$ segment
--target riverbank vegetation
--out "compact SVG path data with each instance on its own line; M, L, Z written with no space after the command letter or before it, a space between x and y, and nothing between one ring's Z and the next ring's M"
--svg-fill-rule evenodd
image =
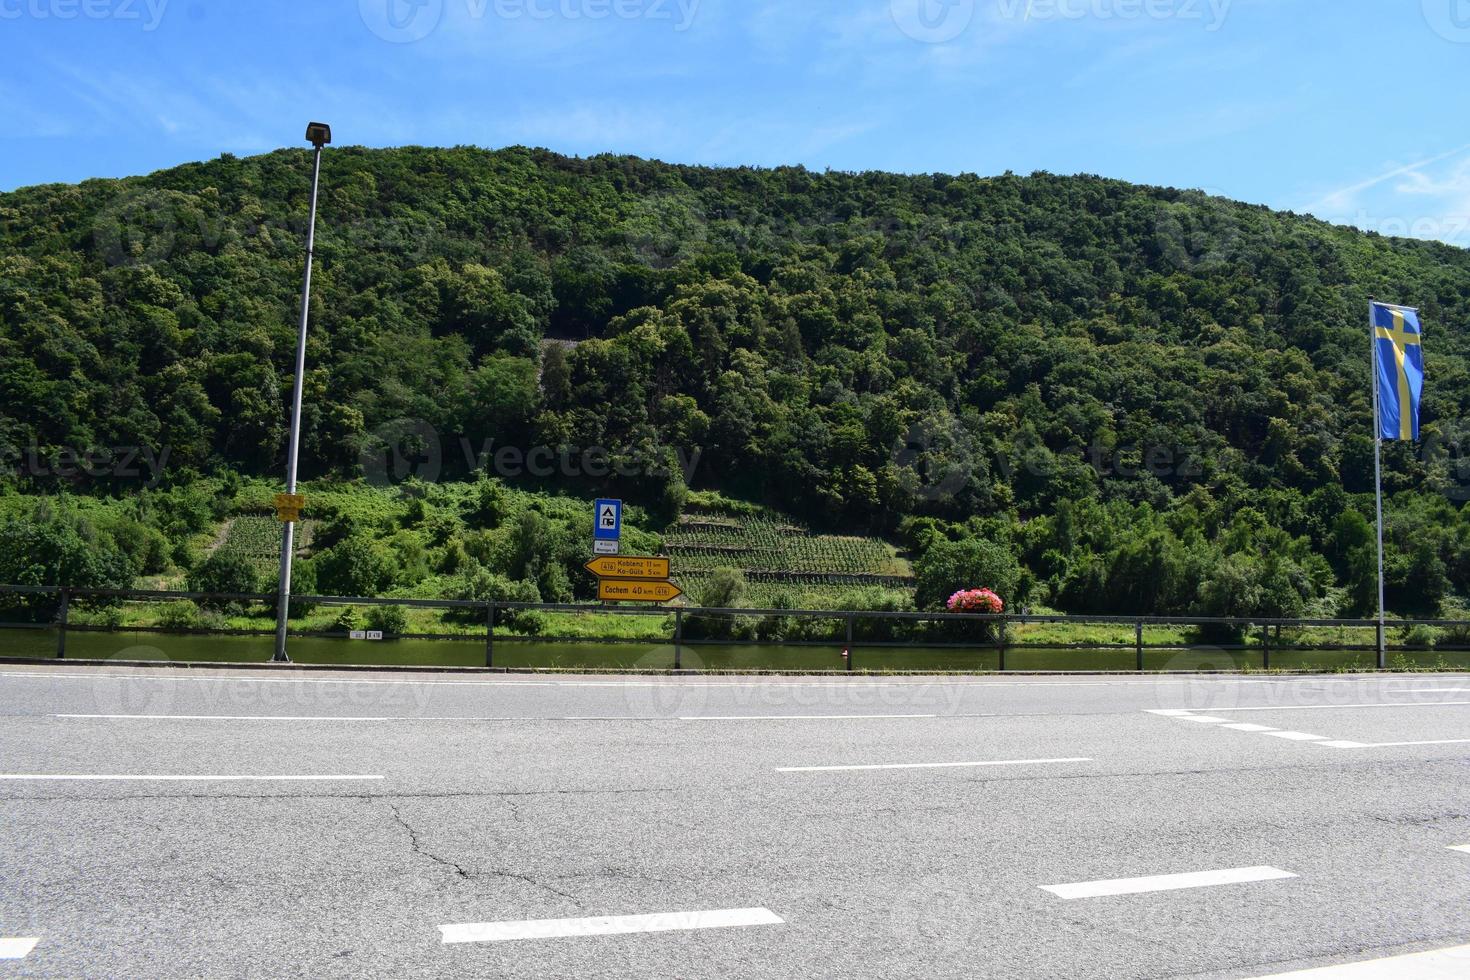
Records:
M1423 443L1386 446L1389 606L1403 617L1458 613L1470 591L1470 483L1461 465L1470 407L1470 253L1439 244L1394 240L1190 192L1088 177L864 174L684 167L622 157L575 159L533 149L340 149L327 153L304 427L308 506L298 586L312 591L480 599L587 600L591 498L616 495L631 502L628 552L670 552L699 593L723 566L745 574L745 602L937 608L958 589L994 588L1009 605L1092 615L1361 616L1373 608L1372 460L1364 319L1369 295L1422 307L1428 372ZM285 151L248 159L228 156L143 177L28 188L0 195L0 581L78 585L258 585L273 573L271 503L281 473L308 175L304 154ZM548 447L548 468L527 466L534 447Z

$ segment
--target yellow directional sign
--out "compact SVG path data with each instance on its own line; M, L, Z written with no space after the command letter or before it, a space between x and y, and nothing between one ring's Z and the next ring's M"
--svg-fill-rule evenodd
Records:
M276 495L274 502L278 519L283 522L292 523L299 521L301 512L306 507L306 499L304 495L298 494L283 494Z
M671 564L669 558L625 557L600 557L587 562L584 568L601 578L628 580L649 580L660 581L669 579L671 572Z
M601 579L599 583L599 601L617 601L662 603L670 601L683 595L683 590L671 582L632 581Z

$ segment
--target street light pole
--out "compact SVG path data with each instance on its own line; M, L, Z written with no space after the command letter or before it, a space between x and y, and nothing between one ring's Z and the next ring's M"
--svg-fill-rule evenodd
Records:
M287 468L286 494L296 495L305 361L314 252L315 227L323 147L331 142L331 129L325 124L313 122L307 128L306 138L314 147L313 173L306 252L295 363L294 386ZM286 649L294 542L295 519L300 517L296 514L283 514L283 527L277 600L277 624L274 662L290 662Z

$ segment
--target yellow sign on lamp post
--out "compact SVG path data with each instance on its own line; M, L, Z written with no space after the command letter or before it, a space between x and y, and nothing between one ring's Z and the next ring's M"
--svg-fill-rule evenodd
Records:
M277 494L274 503L279 521L286 523L294 523L299 521L301 513L306 508L306 499L304 495L298 494Z

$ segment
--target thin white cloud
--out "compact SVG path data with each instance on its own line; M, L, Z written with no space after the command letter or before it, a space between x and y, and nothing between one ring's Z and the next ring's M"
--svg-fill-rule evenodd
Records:
M1411 164L1397 166L1376 176L1352 185L1334 190L1309 206L1309 209L1325 208L1329 210L1339 210L1351 208L1357 195L1395 178L1413 174L1425 168L1470 151L1470 143L1457 148Z
M1436 240L1459 246L1470 246L1470 154L1469 145L1410 164L1396 166L1374 177L1334 191L1307 209L1326 219L1391 236Z

